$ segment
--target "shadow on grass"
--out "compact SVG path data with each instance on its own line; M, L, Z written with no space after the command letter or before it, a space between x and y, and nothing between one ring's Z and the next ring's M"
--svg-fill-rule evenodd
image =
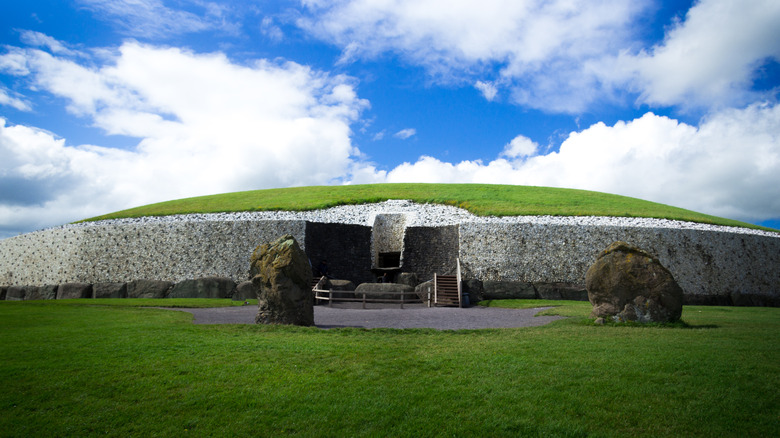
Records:
M720 328L718 325L712 324L693 325L681 320L674 322L651 322L647 323L631 321L616 322L612 321L607 321L603 324L598 324L588 318L588 325L599 325L619 327L657 328L674 329L715 329Z

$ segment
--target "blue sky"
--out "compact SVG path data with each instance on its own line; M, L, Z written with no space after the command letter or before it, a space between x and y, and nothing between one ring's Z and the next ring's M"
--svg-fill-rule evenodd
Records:
M726 217L780 228L780 25L780 3L775 0L628 1L608 0L490 0L468 1L420 0L252 1L210 2L206 0L31 0L7 3L0 18L0 238L147 203L199 195L275 187L392 182L477 182L579 188L632 196Z

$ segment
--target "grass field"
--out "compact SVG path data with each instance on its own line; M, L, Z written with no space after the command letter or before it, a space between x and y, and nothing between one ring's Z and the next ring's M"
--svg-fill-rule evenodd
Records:
M590 191L526 186L471 184L376 184L372 185L320 186L248 191L175 200L125 210L89 219L94 220L193 213L284 210L291 211L312 210L344 205L381 202L390 199L405 199L423 203L434 203L458 206L481 216L551 215L556 216L605 216L661 218L722 225L767 229L742 222L703 214L683 209L633 198Z
M160 303L131 300L104 301L86 300L0 302L0 388L0 436L368 436L675 436L727 437L780 436L780 308L685 307L681 326L594 326L588 321L589 303L495 301L487 304L505 306L549 304L563 305L551 311L571 317L537 328L442 332L432 330L348 329L322 330L315 328L243 325L194 326L188 313L136 307ZM176 305L231 305L225 301L191 300Z

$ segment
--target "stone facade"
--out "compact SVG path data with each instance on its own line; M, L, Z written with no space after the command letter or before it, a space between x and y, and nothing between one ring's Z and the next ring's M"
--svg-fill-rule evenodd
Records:
M421 226L410 216L391 211L352 223L328 223L305 220L216 220L169 222L94 224L45 230L0 240L0 285L6 292L6 299L23 299L23 293L9 286L39 286L69 283L129 283L135 280L160 280L174 283L204 277L223 277L241 282L249 279L249 258L258 244L272 241L285 234L293 235L314 265L327 258L333 276L359 283L373 281L372 268L376 267L376 250L380 247L401 251L401 271L417 273L420 281L428 281L434 273L452 274L459 257L464 280L533 283L541 297L540 284L565 284L572 288L584 285L585 273L604 247L618 239L642 248L658 258L672 273L685 293L687 303L733 303L763 305L780 302L780 235L737 232L721 226L718 230L703 230L684 226L670 227L630 226L589 225L581 223L563 224L557 218L549 223L456 218L460 223L440 226ZM372 225L382 221L386 235L378 240Z

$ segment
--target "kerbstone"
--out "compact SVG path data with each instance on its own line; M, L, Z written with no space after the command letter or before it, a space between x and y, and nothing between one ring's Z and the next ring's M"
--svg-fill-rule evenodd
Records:
M65 284L60 284L57 290L56 299L73 299L92 298L92 285L88 283L63 283Z

